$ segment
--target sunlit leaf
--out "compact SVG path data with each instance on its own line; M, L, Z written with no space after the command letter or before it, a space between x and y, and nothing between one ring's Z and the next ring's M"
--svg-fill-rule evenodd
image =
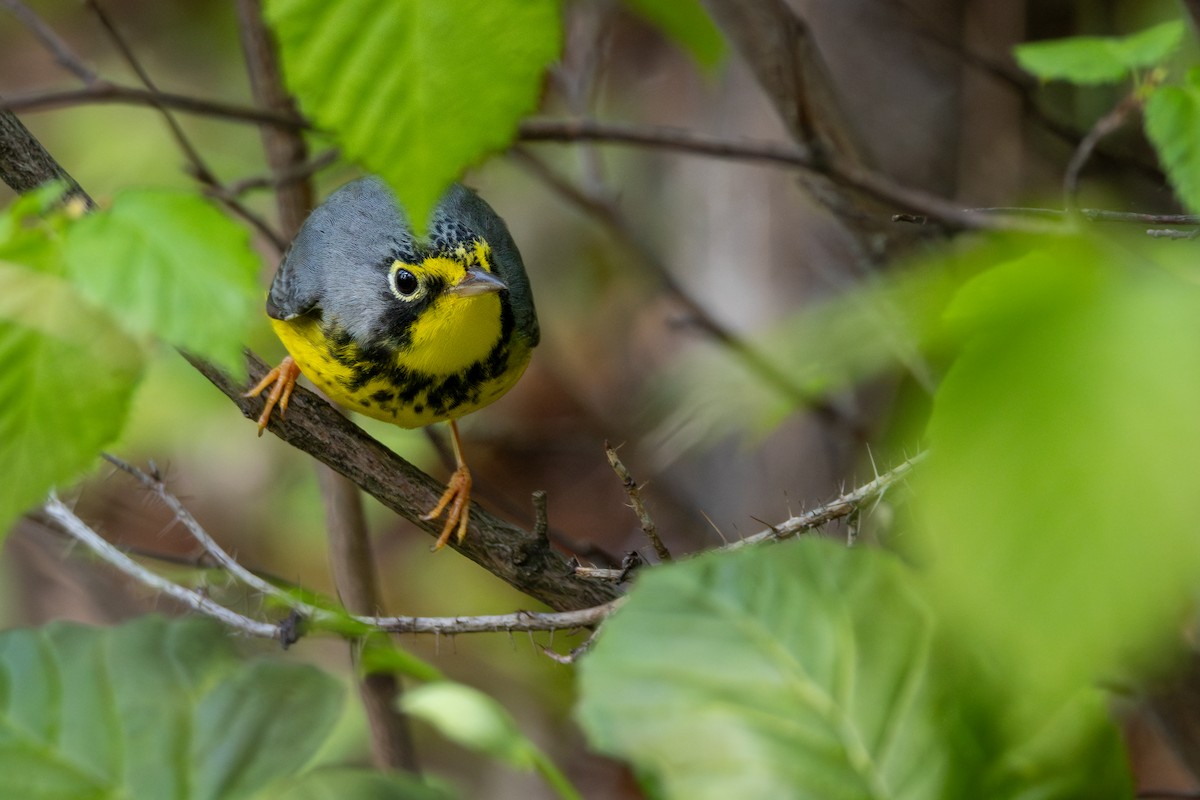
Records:
M524 0L520 2L419 0L397 0L387 3L357 0L330 4L324 0L269 0L265 12L276 33L288 83L304 110L339 143L344 154L387 179L418 226L423 227L436 201L466 167L510 143L520 118L536 108L545 68L558 56L561 38L558 0Z
M303 768L329 734L343 701L343 687L334 679L309 666L276 662L239 662L231 651L228 634L216 624L201 620L168 622L158 617L146 617L110 630L56 623L40 629L0 632L0 795L28 800L71 797L124 797L210 800L250 797L271 782L292 776Z
M1159 87L1148 99L1144 113L1147 134L1157 151L1171 183L1179 197L1193 213L1200 212L1200 138L1196 133L1200 128L1200 70L1192 70L1184 85Z
M605 624L591 653L582 661L579 717L594 747L630 760L645 782L667 797L914 798L1127 798L1129 784L1115 727L1105 716L1094 690L1016 719L1010 712L1017 690L936 635L933 615L918 593L916 577L893 556L819 540L806 540L768 548L705 556L654 570L640 578L624 606Z
M232 372L241 368L241 354L251 322L260 305L257 277L259 261L250 246L249 233L196 194L170 191L130 190L117 195L111 208L88 215L69 229L66 254L70 277L90 299L110 311L130 332L153 335L171 344L213 360Z
M641 770L653 774L670 797L769 797L782 793L794 798L923 797L944 780L950 754L937 745L925 671L930 652L931 617L892 559L813 540L755 552L708 556L655 570L641 578L625 605L606 625L592 651L582 664L580 718L595 747L631 759Z
M1014 49L1015 58L1020 66L1043 80L1063 80L1082 85L1091 85L1117 82L1128 77L1133 70L1156 66L1172 54L1182 42L1185 31L1184 22L1176 20L1164 23L1125 37L1105 37L1083 36L1021 44Z
M1200 286L1153 263L1146 246L1131 251L1121 240L1049 242L969 283L952 308L952 325L962 339L961 351L937 393L929 427L930 459L916 479L934 596L963 636L992 651L1014 681L1053 694L1092 682L1153 658L1162 644L1171 641L1200 581L1200 539L1194 533L1200 502L1194 479L1200 472L1200 417L1194 410L1200 391Z
M698 0L624 0L625 4L634 12L660 28L671 38L686 48L700 65L710 68L714 67L724 55L725 47L720 32L707 14Z
M142 365L141 353L109 316L86 301L66 281L51 274L0 262L0 403L0 461L4 466L4 480L0 482L0 533L7 530L10 522L27 508L40 502L54 485L74 479L94 462L100 449L116 438L122 429Z
M424 681L435 681L444 680L445 676L433 665L409 652L385 637L377 635L366 638L359 660L359 666L364 674L391 674L410 677Z
M579 793L543 752L523 734L508 711L490 696L463 684L445 681L423 684L406 692L401 702L404 711L433 725L445 736L463 746L495 758L516 769L537 772L562 800L581 800Z

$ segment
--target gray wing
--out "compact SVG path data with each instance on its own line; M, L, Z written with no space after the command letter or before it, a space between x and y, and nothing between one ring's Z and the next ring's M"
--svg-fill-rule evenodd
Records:
M371 315L362 312L379 303L379 273L386 275L387 267L397 255L413 252L414 246L409 224L386 185L377 178L369 177L350 182L336 191L308 217L283 259L270 288L266 306L268 315L276 319L287 320L319 308L343 319L365 319ZM346 311L357 306L359 314L347 315ZM334 287L339 288L335 294L328 291Z
M533 347L539 342L540 334L532 292L520 254L505 223L491 207L472 190L459 184L453 184L435 210L432 228L436 230L441 225L453 226L453 221L464 226L473 233L483 238L490 245L499 277L507 284L517 330L523 332Z

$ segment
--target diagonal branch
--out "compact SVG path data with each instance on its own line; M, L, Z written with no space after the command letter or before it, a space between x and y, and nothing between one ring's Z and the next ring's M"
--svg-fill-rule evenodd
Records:
M286 418L272 417L267 428L283 440L327 464L385 505L434 537L440 533L439 525L420 519L426 509L432 507L441 494L444 486L378 442L317 395L298 386L292 396ZM471 509L469 534L461 543L451 541L449 545L514 587L559 611L597 606L616 598L621 592L609 585L576 577L565 559L551 549L548 541L497 517L473 502ZM247 419L258 419L262 400L241 397L245 387L209 363L189 356L189 361L236 404ZM257 356L247 353L250 384L258 381L268 368Z

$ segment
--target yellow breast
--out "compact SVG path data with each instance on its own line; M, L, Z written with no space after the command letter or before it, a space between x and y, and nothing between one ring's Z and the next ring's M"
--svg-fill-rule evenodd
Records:
M500 303L494 295L459 301L460 307L432 305L413 325L409 346L392 352L367 351L312 315L287 321L271 320L274 330L305 376L332 400L352 410L410 429L464 416L498 399L518 381L528 363L532 351L520 339L501 340Z

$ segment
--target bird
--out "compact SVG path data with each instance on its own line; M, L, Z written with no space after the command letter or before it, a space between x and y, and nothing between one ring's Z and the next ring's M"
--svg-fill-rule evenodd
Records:
M267 295L266 310L271 326L289 354L245 395L255 398L270 387L257 427L261 436L276 405L282 418L297 380L302 374L337 405L410 429L448 421L456 466L440 499L422 520L436 520L445 512L444 524L433 550L440 550L455 531L460 544L467 534L472 477L465 460L456 421L502 397L522 376L541 337L533 297L522 258L504 221L475 191L454 182L434 207L425 235L418 235L400 202L383 179L369 175L341 186L309 215L283 257Z

